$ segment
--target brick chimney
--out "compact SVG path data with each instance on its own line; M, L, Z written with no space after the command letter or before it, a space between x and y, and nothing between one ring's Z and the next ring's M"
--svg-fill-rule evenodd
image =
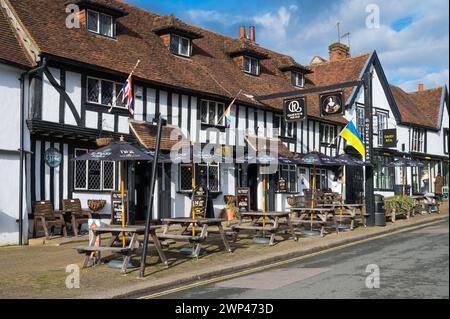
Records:
M255 42L256 42L256 33L255 26L250 26L249 31L249 37L250 41Z
M246 37L246 27L244 26L240 26L239 37L241 39L245 39Z
M350 50L348 46L344 44L340 43L334 43L329 46L329 58L331 62L343 60L350 57Z
M421 92L425 91L424 90L424 84L423 83L419 83L418 87L418 91Z

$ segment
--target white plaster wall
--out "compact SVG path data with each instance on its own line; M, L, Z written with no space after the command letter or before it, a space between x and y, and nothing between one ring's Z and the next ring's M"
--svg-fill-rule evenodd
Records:
M81 74L71 72L67 71L66 74L66 92L74 104L77 112L81 118L81 90L82 92L81 85ZM73 125L77 125L74 117L72 112L66 102L64 115L65 117L65 124Z
M0 136L0 149L9 150L18 150L20 145L20 137L19 133L20 129L20 84L19 80L20 75L20 71L11 67L1 64L0 65L0 109L1 113L0 120L0 126L3 132ZM12 134L5 134L5 132L9 132Z
M56 89L51 85L48 79L44 73L43 82L43 92L42 115L42 119L45 121L55 122L58 123L59 121L59 111L60 95ZM59 84L60 82L60 70L53 68L49 68L50 72Z
M15 221L19 219L18 207L19 203L19 194L18 190L19 186L19 155L8 155L0 153L0 176L2 176L0 183L0 245L9 245L18 244L18 223Z

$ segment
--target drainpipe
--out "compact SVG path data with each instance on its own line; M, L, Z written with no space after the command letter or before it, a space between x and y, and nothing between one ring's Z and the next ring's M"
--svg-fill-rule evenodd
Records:
M42 64L38 67L23 73L22 74L19 79L20 83L21 96L20 99L20 147L18 151L20 155L19 190L19 245L22 246L23 244L23 188L24 184L23 179L23 175L24 157L26 153L31 153L24 150L24 132L25 110L25 91L24 93L25 85L25 77L34 74L41 71L47 67L47 59L43 58Z

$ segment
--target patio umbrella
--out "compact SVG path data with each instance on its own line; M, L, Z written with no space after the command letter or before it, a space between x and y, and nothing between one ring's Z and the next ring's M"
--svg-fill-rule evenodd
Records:
M73 159L75 161L101 161L120 162L121 179L120 183L120 187L122 202L122 227L125 227L125 205L124 201L125 193L124 170L124 165L125 161L150 161L154 159L154 157L140 150L136 147L125 141L123 135L119 141L113 142L109 145L96 150ZM123 246L125 246L125 237L123 234L122 239Z
M316 166L339 166L342 164L331 157L319 152L313 151L301 157L296 160L298 164L313 166L313 176L311 188L312 190L311 204L311 208L314 208L314 199L315 201L314 191L316 187ZM312 228L313 226L314 215L311 210L311 230L310 234L315 235Z
M372 164L368 162L363 161L363 160L347 154L342 154L336 157L335 156L335 160L342 164L343 170L341 178L341 204L343 204L343 196L342 198L344 183L345 170L347 166L359 167L366 166L372 166ZM340 222L342 221L342 217L343 211L342 207L340 207Z
M402 168L402 195L405 196L406 194L405 186L406 184L406 178L404 170L404 168L409 167L423 167L427 165L423 163L412 159L408 159L404 157L400 159L395 161L388 164L387 167L398 167Z

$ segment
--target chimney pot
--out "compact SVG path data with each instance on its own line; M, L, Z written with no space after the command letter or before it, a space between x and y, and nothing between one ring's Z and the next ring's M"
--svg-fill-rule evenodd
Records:
M347 45L340 43L334 43L329 46L329 57L331 62L338 61L346 59L350 57L350 49Z
M249 38L252 42L256 42L256 31L255 26L250 26L250 31Z
M246 27L244 26L240 26L239 38L241 39L245 39L246 37Z
M418 86L418 90L419 92L423 92L424 90L424 84L422 83L421 82Z

